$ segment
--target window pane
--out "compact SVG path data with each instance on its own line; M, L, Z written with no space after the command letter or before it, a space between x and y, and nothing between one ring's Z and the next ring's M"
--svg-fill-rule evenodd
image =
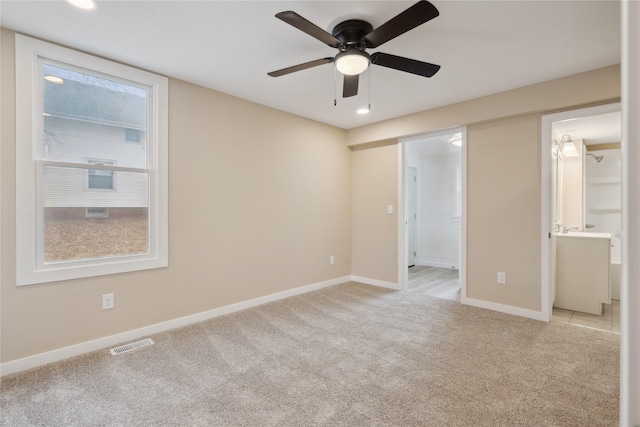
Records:
M45 159L68 162L86 163L87 158L104 158L113 159L118 166L147 168L147 143L146 139L147 117L147 88L123 83L43 63L43 107L44 114L43 155ZM137 134L139 144L131 144L132 134Z
M88 177L88 189L106 189L113 190L113 176L98 175L94 175L90 173Z
M118 191L102 192L93 192L85 191L84 184L86 169L44 166L44 262L48 263L104 257L145 254L149 253L149 224L148 220L149 178L147 173L118 172ZM92 176L98 179L113 177L101 175Z

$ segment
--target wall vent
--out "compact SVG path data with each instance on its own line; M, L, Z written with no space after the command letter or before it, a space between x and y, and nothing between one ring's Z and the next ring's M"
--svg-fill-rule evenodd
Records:
M110 351L113 356L137 350L141 348L149 346L155 343L150 339L148 338L143 340L132 343L127 344L117 347L111 349Z

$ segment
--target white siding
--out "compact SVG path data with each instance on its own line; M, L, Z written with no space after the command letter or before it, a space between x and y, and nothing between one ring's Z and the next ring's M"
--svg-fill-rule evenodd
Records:
M89 160L103 160L113 162L117 166L146 168L147 164L146 144L142 133L142 141L138 143L125 140L125 128L52 117L45 117L44 158L50 160L87 164ZM148 207L148 177L146 173L114 172L114 189L89 189L87 185L87 169L62 168L47 166L44 171L44 207Z

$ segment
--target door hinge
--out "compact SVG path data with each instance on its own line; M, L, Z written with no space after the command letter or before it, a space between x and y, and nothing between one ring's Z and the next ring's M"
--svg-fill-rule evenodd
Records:
M414 220L417 219L417 214L414 213Z
M413 255L415 258L417 254L415 250Z
M416 176L412 177L414 178L414 182L417 182L417 177Z

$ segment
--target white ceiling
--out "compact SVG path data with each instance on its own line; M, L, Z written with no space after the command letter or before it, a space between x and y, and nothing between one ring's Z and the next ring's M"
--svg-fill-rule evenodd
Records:
M345 100L341 98L341 78L337 82L338 105L334 106L334 70L331 64L276 78L268 77L266 72L337 54L335 50L275 18L277 12L293 10L327 31L346 19L364 19L376 28L416 2L410 1L116 1L99 0L98 10L88 12L77 9L63 1L1 0L0 5L0 23L4 27L197 84L278 109L347 129L572 74L620 63L620 1L564 1L478 0L468 1L432 0L440 12L439 17L369 52L384 52L442 65L440 72L430 79L374 65L370 68L372 112L367 115L357 115L354 110L370 101L366 72L361 81L359 95Z

